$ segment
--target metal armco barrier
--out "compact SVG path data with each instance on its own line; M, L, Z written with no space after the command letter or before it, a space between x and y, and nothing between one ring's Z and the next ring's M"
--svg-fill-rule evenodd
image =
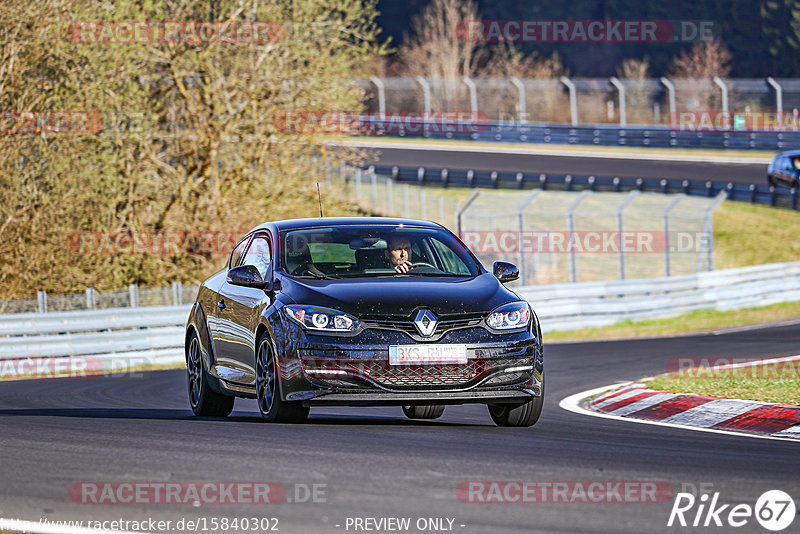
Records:
M606 282L588 282L516 288L517 292L530 302L539 315L544 331L567 330L590 327L602 327L628 320L640 320L666 318L697 310L709 309L728 310L769 305L800 300L800 262L783 263L752 266L673 277Z
M644 147L755 150L780 150L800 147L800 132L791 131L731 130L681 130L659 127L580 126L512 123L498 121L461 123L446 121L407 120L401 123L395 123L370 116L360 118L361 129L374 135L414 138L451 139L521 143Z
M800 300L800 262L790 262L716 271L676 277L605 282L590 282L522 287L515 290L531 303L541 319L543 331L549 331L608 326L622 321L665 318L696 310L709 309L728 310ZM0 340L0 372L5 369L5 363L10 360L54 358L69 359L83 356L120 362L179 363L183 360L184 328L188 306L159 307L151 316L148 308L138 308L139 324L149 328L130 327L128 310L107 310L105 321L93 311L81 311L46 314L21 314L0 316L0 330L4 335ZM9 377L3 371L0 377Z
M766 185L727 183L697 180L648 179L627 177L553 175L513 172L479 171L435 168L420 168L375 166L371 168L375 173L389 175L394 181L418 185L447 187L452 186L493 188L500 189L532 189L536 188L572 191L584 191L582 190L625 192L635 190L668 194L684 194L694 196L715 197L725 191L728 200L733 200L794 209L798 209L798 197L800 193L797 189L780 186L776 187Z

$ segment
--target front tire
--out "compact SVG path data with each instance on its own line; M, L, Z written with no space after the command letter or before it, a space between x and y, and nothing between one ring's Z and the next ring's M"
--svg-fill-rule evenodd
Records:
M410 419L436 419L443 415L445 409L445 405L410 405L402 407L404 414Z
M501 404L488 406L490 416L497 426L506 427L529 427L534 425L538 420L542 411L544 400L544 381L542 381L541 390L541 394L534 398L521 404Z
M194 331L190 337L187 356L187 367L188 389L190 403L193 413L198 416L226 417L231 413L234 405L235 397L223 395L216 392L211 388L203 362L199 340Z
M256 387L258 408L264 421L271 423L301 423L306 420L309 412L309 407L303 407L300 403L283 401L280 394L280 385L277 361L266 333L264 333L259 340L256 356Z

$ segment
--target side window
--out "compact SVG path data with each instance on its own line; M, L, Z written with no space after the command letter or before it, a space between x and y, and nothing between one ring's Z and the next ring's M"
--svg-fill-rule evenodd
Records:
M469 268L464 263L449 247L436 239L430 239L439 254L447 272L461 274L470 274Z
M243 265L254 265L259 271L263 279L266 279L267 273L272 260L269 239L264 235L258 235L253 240L244 257Z
M238 244L237 244L232 253L229 263L229 268L233 268L244 264L242 262L243 258L245 249L247 245L250 240L249 236L244 239Z

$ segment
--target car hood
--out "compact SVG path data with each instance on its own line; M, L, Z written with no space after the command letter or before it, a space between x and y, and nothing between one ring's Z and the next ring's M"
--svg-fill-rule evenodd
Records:
M472 278L416 277L385 277L324 280L284 278L283 292L298 304L325 306L355 315L380 315L409 316L416 308L426 308L438 315L490 312L499 305L519 299L516 295L505 287L489 272Z

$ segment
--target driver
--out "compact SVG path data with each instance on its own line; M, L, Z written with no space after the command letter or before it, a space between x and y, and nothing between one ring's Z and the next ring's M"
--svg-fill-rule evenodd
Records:
M387 248L384 252L385 257L390 267L399 273L407 273L411 267L410 257L411 249L411 243L408 237L400 236L392 236L387 239Z

